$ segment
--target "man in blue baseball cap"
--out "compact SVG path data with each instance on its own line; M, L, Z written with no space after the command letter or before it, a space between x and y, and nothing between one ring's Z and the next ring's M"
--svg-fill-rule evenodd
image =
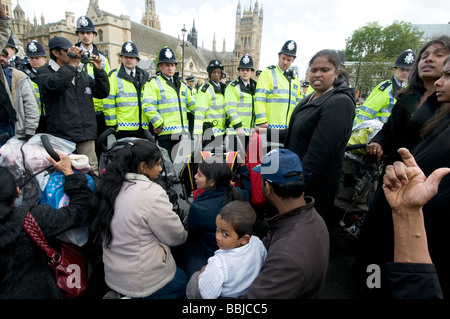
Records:
M270 204L274 206L278 212L275 216L267 219L270 229L268 235L262 240L268 252L260 273L252 284L244 298L257 299L279 298L284 299L304 298L309 299L319 298L324 286L328 266L329 254L329 234L325 223L314 207L314 199L304 195L304 175L301 161L295 153L286 149L274 149L263 157L260 165L252 169L261 174L263 191L264 195Z

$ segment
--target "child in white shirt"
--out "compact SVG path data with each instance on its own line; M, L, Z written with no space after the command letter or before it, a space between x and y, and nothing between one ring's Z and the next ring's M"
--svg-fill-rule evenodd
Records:
M197 290L203 299L215 299L219 297L235 298L245 294L247 290L259 273L267 253L266 249L259 238L251 235L253 226L256 220L256 214L249 202L237 200L229 203L222 208L216 218L216 238L219 248L212 257L208 258L208 263L200 271L193 274L187 288L186 297L194 300Z

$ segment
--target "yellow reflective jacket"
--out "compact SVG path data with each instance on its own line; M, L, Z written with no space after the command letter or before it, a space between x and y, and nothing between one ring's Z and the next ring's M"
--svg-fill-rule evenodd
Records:
M102 62L102 68L108 75L111 71L109 61L105 55L99 51L95 45L93 45L93 54L97 55L101 58ZM94 106L96 112L101 111L103 111L103 99L98 99L93 97ZM87 72L92 78L94 78L94 74L93 67L91 63L87 63L83 65L83 70ZM74 45L79 46L81 45L80 41L79 43L78 43Z
M292 113L295 107L301 98L301 90L299 80L293 78L289 81L278 66L271 66L262 71L259 77L256 88L255 109L255 124L258 125L268 123L269 128L287 128Z
M194 134L203 134L203 123L211 123L214 136L225 135L225 125L227 116L225 108L225 103L224 94L226 86L224 83L220 83L218 88L211 80L208 83L204 84L197 94L194 124Z
M175 83L172 83L161 75L159 75L152 79L148 88L148 98L149 106L152 110L149 114L149 118L155 128L156 128L163 124L163 129L159 136L174 134L183 132L188 132L188 125L187 112L194 113L196 102L191 93L191 91L185 83L179 80L177 74L173 77Z
M109 126L117 127L117 131L137 131L141 126L144 130L149 128L149 121L157 112L155 108L149 103L148 89L150 78L148 73L143 70L136 67L137 72L136 79L136 86L133 82L133 79L127 74L123 65L119 69L111 73L109 78L110 86L110 93L108 97L104 99L103 104L106 125Z
M232 119L235 113L239 119L234 122L240 123L246 135L249 136L251 130L255 125L255 120L254 105L256 82L250 78L249 87L245 86L242 80L239 78L227 85L225 92L225 105L226 113L230 115ZM231 135L236 134L236 126L230 125L227 129L227 134Z
M357 111L353 125L354 126L362 122L373 119L378 120L382 123L385 123L388 119L391 113L392 109L396 102L395 94L398 89L400 89L395 80L393 76L390 80L384 81L378 84L372 91L362 106Z

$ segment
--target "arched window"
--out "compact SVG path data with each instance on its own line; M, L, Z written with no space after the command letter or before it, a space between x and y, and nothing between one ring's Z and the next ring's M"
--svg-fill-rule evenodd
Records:
M102 42L103 42L103 30L101 29L98 30L99 41Z

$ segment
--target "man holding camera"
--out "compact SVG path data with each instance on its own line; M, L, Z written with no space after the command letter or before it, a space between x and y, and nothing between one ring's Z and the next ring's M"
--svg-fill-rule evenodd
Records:
M283 129L288 127L289 122L292 112L299 101L301 96L299 80L294 77L292 70L289 69L296 57L297 46L296 42L292 40L288 40L283 46L278 55L278 65L273 65L268 67L262 71L258 79L256 88L255 111L255 124L261 127Z
M83 65L79 63L85 53L83 49L73 45L64 37L55 37L49 40L50 62L37 70L37 81L41 94L41 101L45 106L48 133L53 135L76 143L77 154L83 154L87 156L93 172L98 174L98 162L95 150L95 140L97 136L97 127L93 97L100 99L106 98L109 93L109 86L108 75L102 68L102 59L93 53L91 63L93 67L94 79L83 70Z

